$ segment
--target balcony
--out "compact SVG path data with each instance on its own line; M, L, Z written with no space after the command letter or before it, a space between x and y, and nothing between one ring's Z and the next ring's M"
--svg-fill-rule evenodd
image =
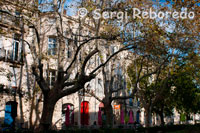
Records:
M2 61L10 63L16 67L18 66L16 65L23 65L23 59L21 53L14 54L13 50L5 50L4 48L0 48L0 61Z

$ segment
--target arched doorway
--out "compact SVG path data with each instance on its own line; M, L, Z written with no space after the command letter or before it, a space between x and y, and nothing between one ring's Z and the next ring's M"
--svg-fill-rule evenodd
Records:
M129 122L127 123L132 124L134 123L134 114L132 110L129 110Z
M5 111L4 124L9 125L14 125L15 123L15 118L17 115L17 105L18 103L14 101L8 101L7 103L6 101Z
M99 104L98 118L98 125L102 125L102 112L104 108L104 104L102 103Z
M89 125L89 102L85 101L81 102L81 125Z
M67 125L67 127L71 125L74 125L74 105L70 103L65 103L67 104L63 104L62 107L62 112L63 120L66 127Z

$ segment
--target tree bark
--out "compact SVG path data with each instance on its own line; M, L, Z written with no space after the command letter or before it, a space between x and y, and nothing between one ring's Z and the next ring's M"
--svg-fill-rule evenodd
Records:
M51 127L53 115L55 105L57 100L53 97L48 96L44 96L44 100L43 105L42 114L39 126L37 132L42 132L46 131L47 132Z
M106 121L106 125L109 127L113 127L113 112L112 105L108 103L109 104L105 105L105 109Z
M145 110L145 127L150 127L151 115L151 109L147 108Z
M161 108L161 112L160 110L159 114L161 121L161 126L164 126L165 125L163 112L163 108Z

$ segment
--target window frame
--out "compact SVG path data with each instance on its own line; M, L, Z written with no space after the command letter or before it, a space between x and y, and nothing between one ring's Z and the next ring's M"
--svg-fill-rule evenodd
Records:
M17 61L20 57L20 51L21 53L20 45L21 47L20 42L20 35L16 34L15 34L13 39L12 48L12 60Z
M50 71L49 69L49 73L48 75L49 77L48 76L49 82L49 88L53 88L54 84L56 80L56 70L51 69ZM52 79L53 77L54 79L55 80ZM54 76L53 74L54 72Z
M70 47L71 41L68 39L65 40L65 44L66 48L65 46L66 54L68 59L72 58L72 51Z
M57 54L57 37L53 36L49 36L48 39L48 50L47 54L50 56L56 56ZM55 41L50 41L50 39L54 40ZM51 46L51 47L50 48L50 46ZM52 48L52 46L53 46L53 47Z
M3 48L3 38L0 34L0 49Z

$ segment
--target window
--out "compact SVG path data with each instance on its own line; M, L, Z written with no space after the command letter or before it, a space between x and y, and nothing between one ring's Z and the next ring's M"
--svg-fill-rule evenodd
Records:
M3 40L1 35L0 37L0 58L3 57L5 57L5 54L2 53L4 53L3 50Z
M15 11L15 15L19 17L21 13L19 11Z
M12 59L14 60L18 60L19 54L19 48L20 42L19 41L20 35L16 34L14 36L13 46Z
M100 78L96 79L98 80L98 87L97 92L98 94L97 95L101 97L105 96L104 95L104 92L102 84L102 80Z
M100 58L99 56L97 60L98 66L102 63L101 62Z
M149 78L149 84L152 84L153 80L153 76L151 75Z
M88 31L88 36L91 37L92 35L91 31Z
M67 58L71 58L72 57L72 53L69 45L70 45L70 41L68 40L65 41L66 45L66 50Z
M0 13L0 21L2 21L3 17L2 18L2 13Z
M3 46L3 39L1 35L0 38L0 50Z
M80 50L79 59L80 63L82 60L82 52Z
M130 98L129 101L129 106L133 106L133 103L134 99ZM131 89L129 92L129 95L131 95L132 91Z
M20 19L17 17L20 17L20 12L19 11L15 11L15 15L18 16L14 19L16 19L15 22L15 26L20 26Z
M49 24L55 24L56 22L56 18L49 18Z
M49 84L50 88L53 88L54 82L55 84L56 76L56 71L54 70L50 70L49 73Z
M48 42L48 55L56 55L57 49L57 47L56 43L57 41L55 37L49 37Z
M112 46L111 49L111 54L114 54L115 50L114 46Z
M113 54L117 51L117 47L115 46L111 46L110 50L111 48L111 54Z

